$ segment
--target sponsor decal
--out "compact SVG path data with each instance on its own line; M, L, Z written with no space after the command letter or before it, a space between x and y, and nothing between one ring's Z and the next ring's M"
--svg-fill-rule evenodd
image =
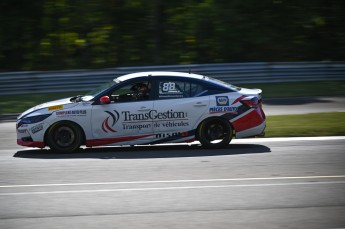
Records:
M216 96L216 105L219 106L229 106L229 98L226 96Z
M37 125L31 128L31 132L34 134L42 130L43 130L43 124L38 124L40 125Z
M63 109L63 105L54 105L56 106L52 106L48 107L48 111L57 110Z
M113 133L117 132L114 127L119 120L121 116L123 120L122 123L122 130L138 130L154 128L158 128L162 126L166 128L173 127L189 126L188 118L187 112L176 112L171 109L163 112L159 112L156 110L152 110L148 112L144 113L134 113L130 111L122 111L120 116L118 111L114 110L114 112L104 111L110 115L104 119L101 126L103 132L108 133L113 132Z
M25 129L17 129L18 133L22 133L22 134L27 132L27 130Z
M166 121L168 122L159 123L155 123L152 125L156 128L158 128L161 126L165 127L166 128L186 126L189 126L189 123L184 121L178 121L180 122L172 121ZM124 131L125 130L136 129L140 130L143 129L153 128L152 127L151 123L145 124L134 124L122 123Z
M171 141L178 142L185 142L194 141L195 139L194 135L196 130L194 130L196 129L184 132L177 132L163 133L155 134L154 137L156 140L148 144L159 144Z
M156 110L152 110L148 112L144 113L133 113L129 111L123 111L122 113L124 117L124 121L122 124L124 129L139 129L139 130L143 129L152 128L152 124L150 123L144 124L141 122L145 121L154 122L153 127L158 128L161 126L168 128L171 127L185 126L189 126L189 124L186 120L187 120L187 112L177 112L172 110L173 109L163 112L159 112ZM134 122L136 124L131 124Z
M125 130L138 129L138 130L150 128L153 126L149 123L150 124L127 124L123 123L122 126L123 124L123 129Z
M62 111L57 111L56 114L58 116L84 116L88 113L87 112L86 110L66 110Z
M234 113L236 114L238 110L238 108L236 107L226 107L221 106L217 107L212 107L209 109L209 113L213 114L214 113Z
M160 133L155 135L155 138L164 138L179 137L187 137L189 136L189 132L174 132L172 133Z
M168 122L156 123L158 122L154 123L154 127L157 128L158 128L162 125L164 127L168 127L166 128L173 127L180 127L189 126L189 123L185 121L166 121Z
M187 117L187 112L179 112L173 111L172 109L164 112L159 112L156 110L152 110L146 113L133 113L129 111L123 111L122 113L124 116L124 120L125 122L132 121L137 121L156 120L160 120L175 119L173 120L182 119L186 119Z
M219 113L237 113L238 109L237 107L230 107L229 103L229 99L228 96L215 96L216 98L216 106L212 107L209 108L209 112L210 114Z
M179 90L176 88L176 84L173 82L165 82L160 85L159 98L183 98L183 92Z
M181 94L171 94L161 95L160 93L159 98L183 98L183 93L179 93Z
M113 132L117 132L117 131L113 129L113 128L118 121L120 116L119 117L119 113L115 110L113 112L107 111L105 111L105 112L110 115L102 122L102 130L107 133L109 132L107 131ZM111 123L109 123L110 121L110 117L111 119Z

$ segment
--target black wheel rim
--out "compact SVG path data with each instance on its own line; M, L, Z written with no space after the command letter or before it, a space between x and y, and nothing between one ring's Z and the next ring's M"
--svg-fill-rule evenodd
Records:
M222 123L218 122L214 122L209 124L205 130L204 135L205 133L205 138L211 143L219 142L219 140L222 141L228 134L228 132Z
M57 145L58 145L61 147L65 148L70 146L73 145L76 137L74 132L72 128L64 126L63 127L59 127L56 131L54 137L54 139Z

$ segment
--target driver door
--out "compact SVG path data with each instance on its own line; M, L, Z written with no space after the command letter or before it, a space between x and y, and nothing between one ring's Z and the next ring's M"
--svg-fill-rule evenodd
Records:
M110 104L103 104L93 105L91 121L93 137L101 143L109 145L126 145L143 144L151 142L153 138L153 130L152 119L149 115L153 109L153 101L150 96L144 98L142 97L139 98L135 91L133 91L134 86L138 83L149 85L151 84L147 81L138 81L129 83L118 88L107 94L111 100Z

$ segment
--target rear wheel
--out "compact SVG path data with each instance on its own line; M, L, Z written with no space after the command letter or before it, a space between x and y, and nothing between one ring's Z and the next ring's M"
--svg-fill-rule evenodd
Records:
M230 142L232 140L233 132L232 128L230 124L227 120L219 118L212 118L206 120L202 122L198 129L198 132L199 140L204 147L209 148L222 148L227 146Z
M77 124L70 122L61 122L54 124L49 130L47 134L47 143L51 150L55 152L67 153L72 152L78 149L82 143L83 139L83 133L81 129Z

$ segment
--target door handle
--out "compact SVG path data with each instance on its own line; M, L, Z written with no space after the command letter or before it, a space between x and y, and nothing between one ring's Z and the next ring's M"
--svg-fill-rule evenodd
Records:
M144 107L141 107L137 110L140 111L148 111L152 109L142 106Z
M194 104L194 106L199 107L203 106L207 106L208 105L201 102L198 102Z

